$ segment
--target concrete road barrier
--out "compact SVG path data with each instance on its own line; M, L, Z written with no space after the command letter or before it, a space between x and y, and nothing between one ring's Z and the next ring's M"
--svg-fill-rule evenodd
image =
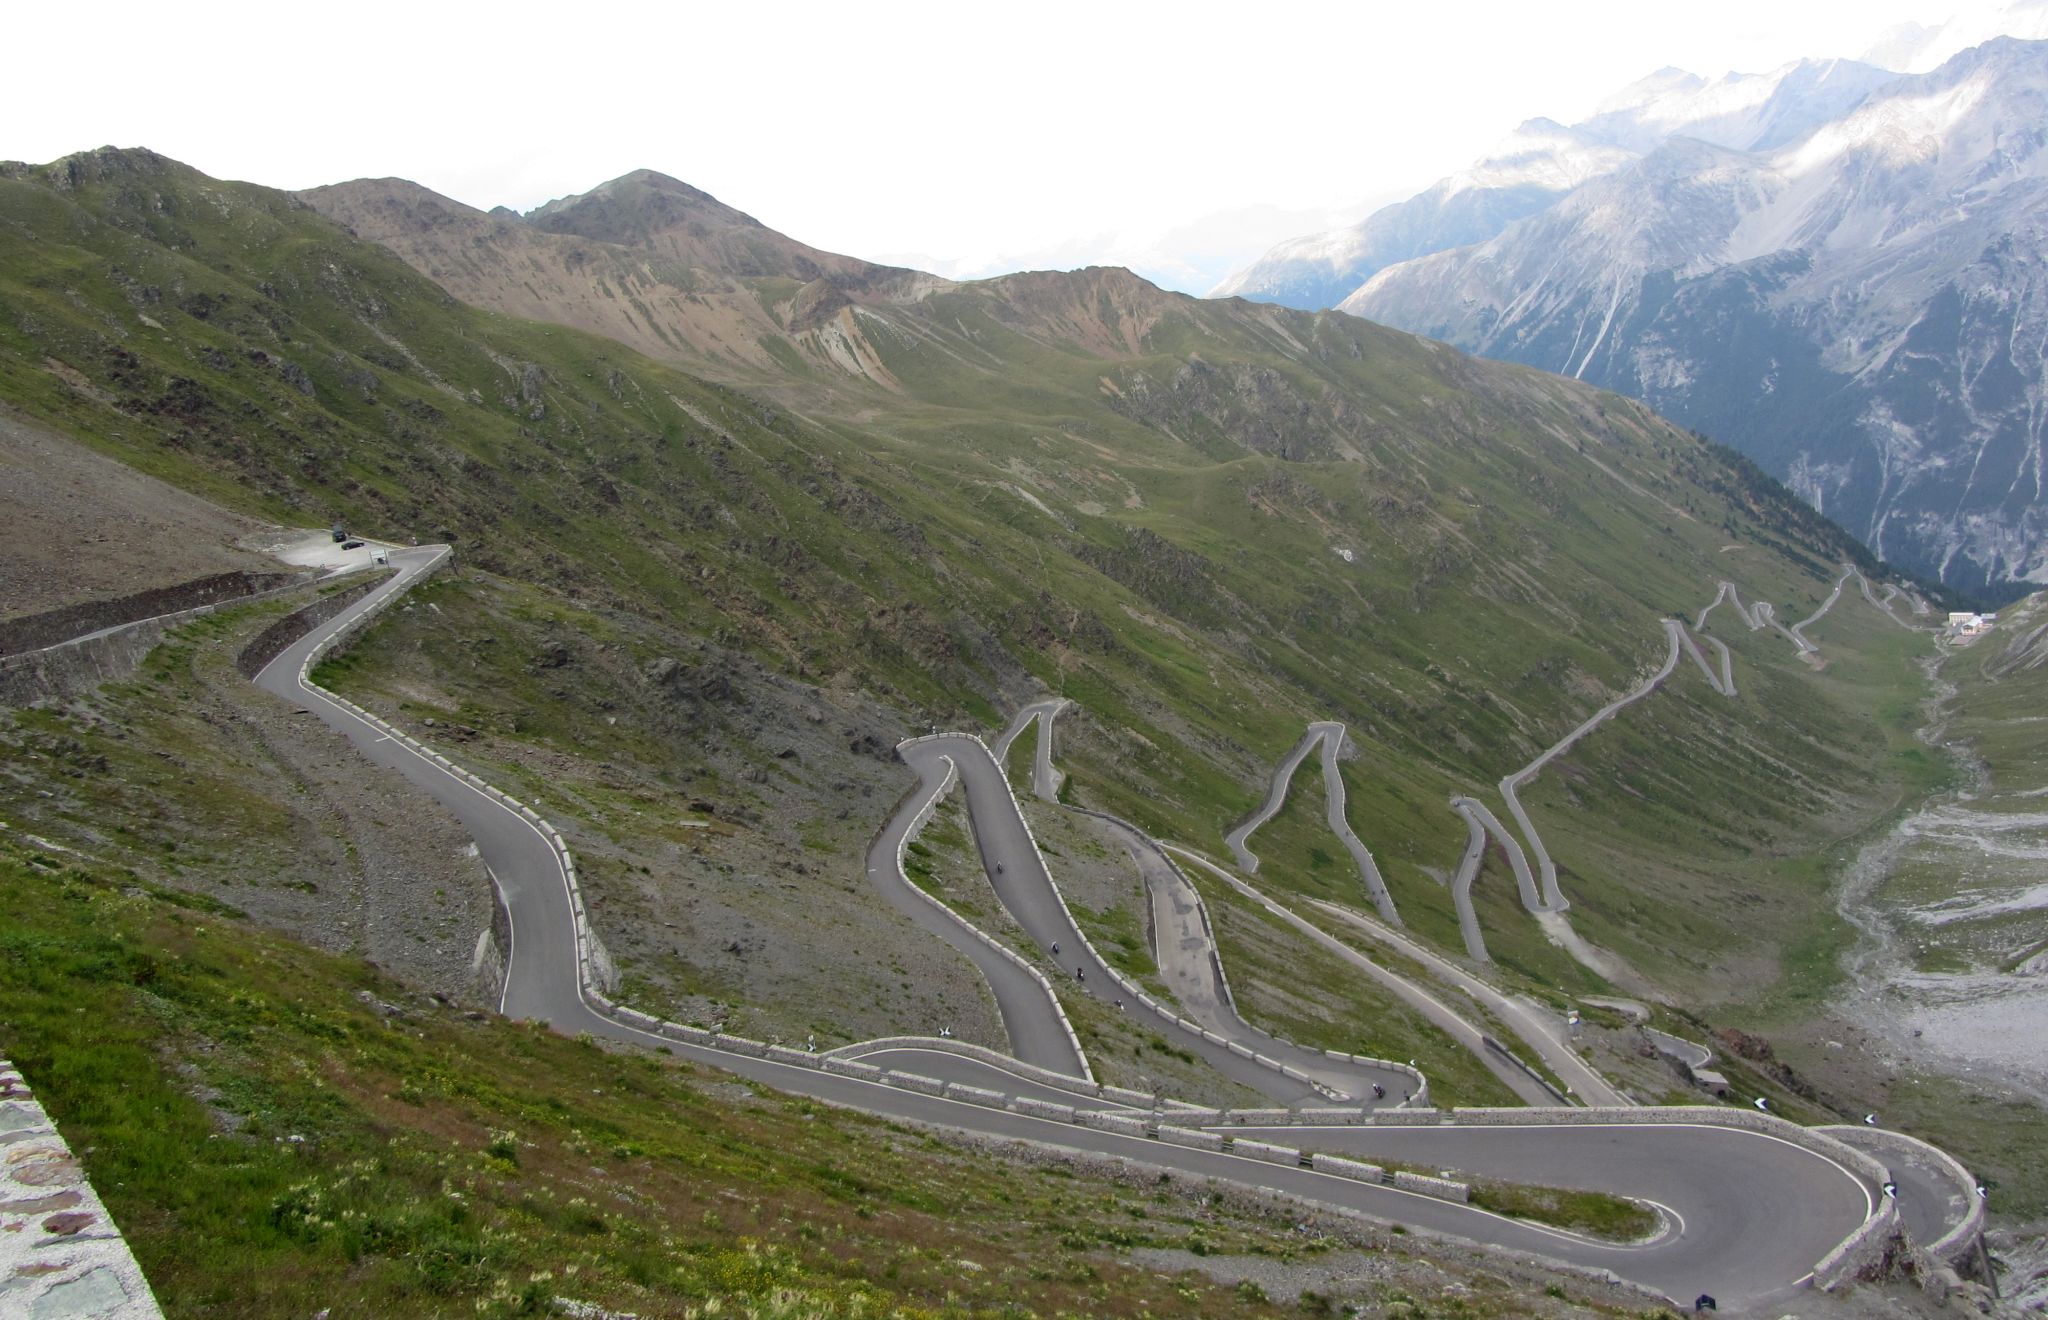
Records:
M714 1036L710 1042L713 1047L725 1051L750 1057L761 1058L768 1058L768 1046L763 1043L720 1033Z
M1161 1125L1156 1132L1157 1139L1170 1144L1204 1150L1220 1151L1224 1148L1225 1138L1220 1134L1170 1125Z
M959 1083L947 1083L944 1090L945 1098L995 1108L1003 1108L1007 1098L1000 1092Z

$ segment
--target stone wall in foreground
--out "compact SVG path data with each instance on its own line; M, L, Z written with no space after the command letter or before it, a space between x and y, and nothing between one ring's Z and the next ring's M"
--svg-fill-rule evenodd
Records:
M33 1316L40 1320L161 1320L161 1312L129 1248L86 1178L80 1164L12 1064L0 1058L0 1316Z

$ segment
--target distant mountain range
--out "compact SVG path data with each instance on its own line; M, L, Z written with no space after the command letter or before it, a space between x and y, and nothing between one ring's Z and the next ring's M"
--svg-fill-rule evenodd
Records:
M1712 82L1667 69L1623 91L1578 125L1531 121L1488 158L1350 229L1284 243L1215 292L1302 307L1331 307L1626 392L1750 455L1888 559L1964 588L2002 595L2048 579L2048 371L2048 209L2048 43L1999 38L1958 54L1931 72L1905 76L1855 61L1799 62L1766 75L1734 75Z

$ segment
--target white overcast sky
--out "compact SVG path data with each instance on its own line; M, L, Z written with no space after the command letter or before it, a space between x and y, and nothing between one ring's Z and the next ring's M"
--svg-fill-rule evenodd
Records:
M1561 3L1154 3L910 4L840 0L827 4L392 4L24 3L6 19L9 53L0 83L0 157L41 162L96 145L148 146L212 174L293 189L364 176L401 175L476 206L529 207L643 166L683 178L794 237L827 249L975 274L1012 264L1078 264L1243 250L1343 219L1460 167L1526 117L1581 118L1605 95L1666 64L1705 74L1765 70L1802 56L1859 55L1889 26L1995 7L1970 0L1708 0L1682 5L1626 0Z

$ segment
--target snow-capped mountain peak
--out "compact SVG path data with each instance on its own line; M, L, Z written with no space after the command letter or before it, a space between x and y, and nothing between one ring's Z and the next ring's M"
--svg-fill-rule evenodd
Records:
M1347 311L1634 394L1671 416L1744 449L1888 557L1965 587L2048 580L2048 43L2001 38L1963 52L1929 74L1893 77L1847 62L1794 64L1763 78L1697 85L1662 77L1668 96L1639 95L1576 130L1617 136L1687 125L1636 159L1505 225L1488 239L1382 268L1340 305ZM1832 100L1844 109L1775 144L1786 125Z
M1847 60L1800 60L1763 74L1730 73L1712 82L1668 69L1613 99L1577 129L1616 146L1644 152L1675 136L1688 136L1740 151L1768 149L1794 139L1850 110L1873 90L1897 77L1884 69Z

